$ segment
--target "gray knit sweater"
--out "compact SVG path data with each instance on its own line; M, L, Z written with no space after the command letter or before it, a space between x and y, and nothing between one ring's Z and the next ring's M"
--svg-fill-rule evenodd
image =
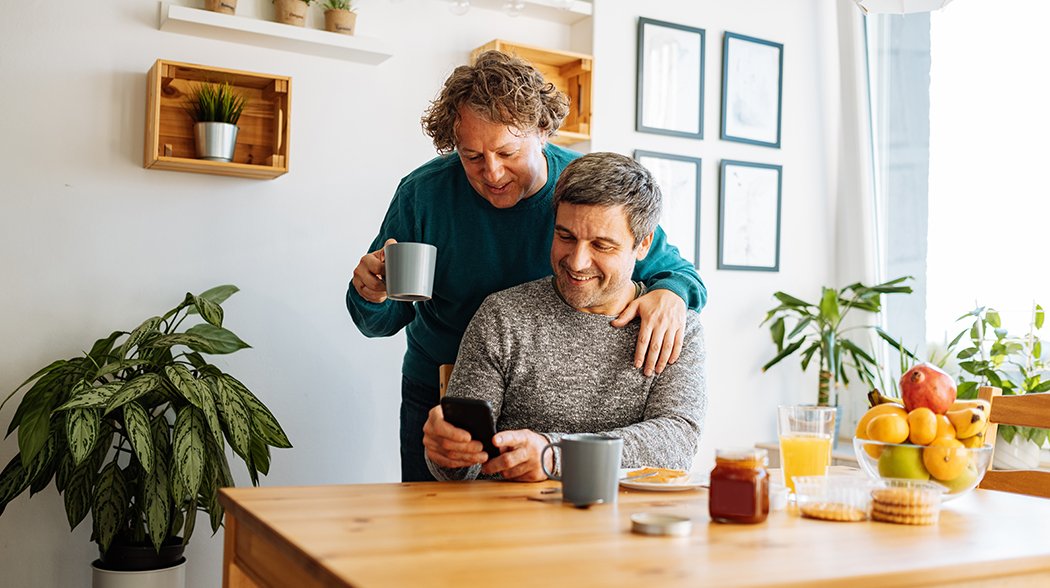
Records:
M497 430L531 429L555 442L567 433L602 432L624 438L622 467L654 466L688 469L697 450L707 403L703 330L697 313L689 310L681 358L658 375L646 377L632 365L639 325L637 320L623 329L610 326L611 317L580 312L565 304L553 287L552 278L548 277L489 295L476 313L463 336L447 395L488 400L494 408ZM438 480L477 478L481 466L455 469L439 467L428 461L429 468ZM560 474L559 460L555 460L555 474Z

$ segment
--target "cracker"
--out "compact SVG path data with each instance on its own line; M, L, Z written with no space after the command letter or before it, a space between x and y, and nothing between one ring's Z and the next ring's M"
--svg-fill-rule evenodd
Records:
M818 502L803 504L800 508L802 515L811 518L823 520L847 522L854 522L866 520L868 517L867 513L862 509L842 503L832 503Z
M873 509L871 516L873 520L897 524L916 525L932 525L936 523L938 519L937 513L933 513L926 515L908 515L888 514Z
M655 468L647 467L628 472L627 477L632 478L637 477L636 481L642 483L666 484L667 483L680 483L685 482L688 477L688 471L665 468Z
M940 498L935 494L923 489L901 487L903 488L885 488L877 489L872 492L873 501L877 503L907 506L914 506L918 505L931 506L935 504L939 504Z

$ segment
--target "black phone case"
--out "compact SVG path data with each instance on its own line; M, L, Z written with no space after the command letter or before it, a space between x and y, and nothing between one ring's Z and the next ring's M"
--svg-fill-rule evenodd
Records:
M500 455L500 450L493 445L492 438L496 433L493 412L491 406L487 401L478 399L446 397L441 400L444 419L451 424L469 432L472 438L481 442L490 460Z

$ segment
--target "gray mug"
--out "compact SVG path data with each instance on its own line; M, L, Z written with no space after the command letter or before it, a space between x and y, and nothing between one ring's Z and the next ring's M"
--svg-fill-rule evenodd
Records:
M559 442L548 444L541 453L541 463L545 474L552 479L562 482L563 500L577 506L584 506L600 503L613 504L617 500L623 439L597 434L573 434L564 436ZM561 477L556 476L545 467L545 452L559 447L561 454Z
M433 245L422 243L403 242L389 244L384 247L385 269L385 280L388 298L398 301L418 301L429 300L432 295L437 253L437 248Z

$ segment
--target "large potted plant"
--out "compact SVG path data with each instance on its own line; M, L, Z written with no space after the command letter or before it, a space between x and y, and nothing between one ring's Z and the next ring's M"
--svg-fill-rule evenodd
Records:
M197 158L206 160L228 162L233 160L238 130L237 124L247 104L247 99L230 87L228 83L220 84L202 83L193 88L187 110L194 122L194 130Z
M849 385L848 368L870 387L875 387L879 369L873 354L849 338L849 332L874 329L877 334L900 352L910 354L899 342L876 325L868 324L852 325L844 320L854 310L875 314L881 311L883 294L912 293L911 287L903 284L910 277L903 277L870 287L857 283L838 289L823 287L820 302L813 304L783 292L773 294L779 304L768 312L761 325L768 324L777 354L761 368L763 372L795 353L799 351L803 372L807 369L813 358L817 356L819 366L817 404L821 406L838 406L837 390L839 384ZM835 420L838 429L840 419Z
M223 325L222 302L238 290L234 285L216 287L198 295L187 294L182 302L162 316L152 316L130 331L115 331L94 343L88 352L75 357L56 360L32 375L0 404L0 408L22 388L29 385L13 417L7 434L16 431L19 451L0 473L0 516L9 502L29 489L31 496L52 483L63 497L71 530L91 514L92 540L98 544L100 557L94 564L95 586L105 586L110 573L166 568L168 577L182 576L182 549L193 534L198 512L208 513L213 534L223 522L223 509L218 500L218 488L234 485L225 449L227 444L245 464L253 484L270 469L270 447L292 447L273 413L240 381L208 361L206 356L232 353L249 346ZM194 325L183 328L188 318Z

